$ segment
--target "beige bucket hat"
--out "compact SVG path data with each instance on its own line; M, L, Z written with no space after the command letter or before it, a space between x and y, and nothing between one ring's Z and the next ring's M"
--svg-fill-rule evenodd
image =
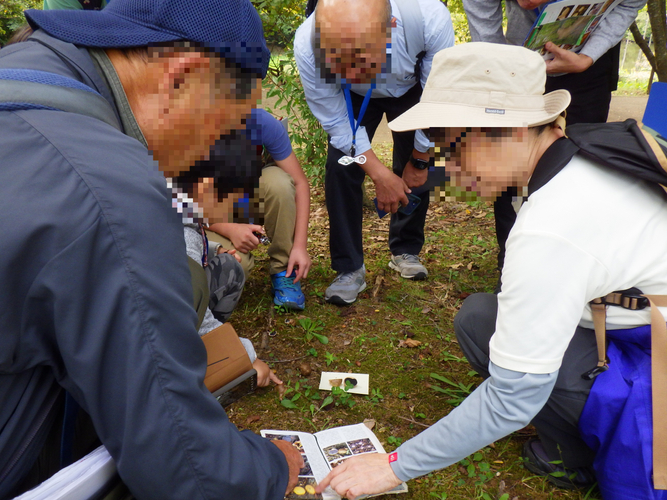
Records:
M565 90L557 90L545 95L546 67L542 57L537 53L518 46L478 42L472 42L445 49L435 55L429 76L419 103L388 124L389 128L396 132L437 127L528 127L541 125L552 122L566 109L570 102L570 93Z

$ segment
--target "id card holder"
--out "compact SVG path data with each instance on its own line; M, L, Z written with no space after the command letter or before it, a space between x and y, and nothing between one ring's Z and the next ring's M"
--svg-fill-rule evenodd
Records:
M366 163L367 159L363 154L355 157L345 155L338 160L338 163L344 166L350 165L352 163L358 163L356 164L362 165Z

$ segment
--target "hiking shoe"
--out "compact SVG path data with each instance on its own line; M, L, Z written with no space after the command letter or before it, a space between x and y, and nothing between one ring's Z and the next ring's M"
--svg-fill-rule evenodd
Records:
M539 439L531 439L524 444L522 454L524 461L524 466L530 471L538 475L546 477L547 480L560 488L567 489L585 489L591 487L597 482L592 467L566 468L560 463L550 460Z
M366 288L365 275L366 271L364 265L356 271L345 273L339 273L330 286L326 289L325 296L325 300L330 303L338 305L347 305L356 301L358 294Z
M389 263L389 267L399 272L403 278L415 280L424 280L428 275L428 270L422 265L418 256L409 254L404 254L399 256L392 256Z
M286 271L271 275L274 298L274 304L278 306L282 306L289 309L300 310L304 310L305 306L305 297L302 291L300 282L294 283L294 278L297 276L294 270L290 276L286 276Z

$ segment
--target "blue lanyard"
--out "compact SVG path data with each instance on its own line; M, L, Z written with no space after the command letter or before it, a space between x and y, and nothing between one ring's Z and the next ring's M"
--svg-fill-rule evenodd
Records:
M352 144L350 154L352 157L356 156L356 134L368 106L371 96L372 91L375 87L374 82L370 87L365 96L361 106L358 118L355 123L354 113L352 103L350 92L350 84L343 84L343 89L348 111L348 116L352 132Z

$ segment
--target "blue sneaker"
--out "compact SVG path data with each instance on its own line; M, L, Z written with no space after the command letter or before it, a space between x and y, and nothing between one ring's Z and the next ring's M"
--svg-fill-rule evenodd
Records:
M305 296L302 291L300 282L294 284L294 279L296 276L296 272L293 272L288 278L285 271L279 273L271 275L274 298L274 304L285 307L289 309L304 310L305 306Z

